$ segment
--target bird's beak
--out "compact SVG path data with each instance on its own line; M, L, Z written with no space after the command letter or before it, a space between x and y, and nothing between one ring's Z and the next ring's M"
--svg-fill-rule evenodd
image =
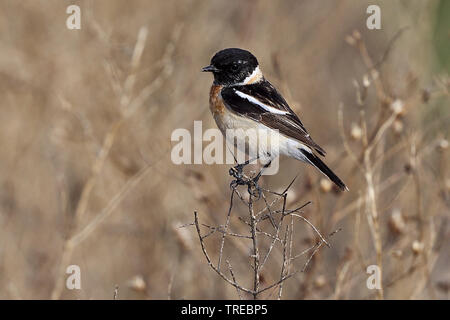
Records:
M208 66L207 66L203 68L202 67L202 72L216 72L221 71L215 67L216 66L210 65Z

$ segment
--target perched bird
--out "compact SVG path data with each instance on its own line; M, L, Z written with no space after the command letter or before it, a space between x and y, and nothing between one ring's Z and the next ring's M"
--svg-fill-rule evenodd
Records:
M217 125L224 135L228 129L245 129L268 130L277 134L276 148L269 148L278 152L272 152L266 151L263 156L268 163L280 154L285 155L310 164L316 168L326 176L342 190L349 190L343 182L315 153L325 157L325 152L319 145L314 142L299 118L292 110L286 101L273 85L265 79L261 71L256 57L248 51L237 48L229 48L217 52L213 57L209 66L203 67L202 72L213 72L214 80L210 92L210 108L215 119Z

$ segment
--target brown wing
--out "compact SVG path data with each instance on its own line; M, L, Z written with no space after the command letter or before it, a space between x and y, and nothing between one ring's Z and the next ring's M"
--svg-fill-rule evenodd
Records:
M264 80L265 81L249 85L229 87L222 89L221 94L227 108L240 115L250 118L263 124L270 128L279 130L280 133L290 138L295 139L316 150L320 155L325 156L325 151L317 144L312 139L304 126L298 117L290 108L286 101L268 81Z

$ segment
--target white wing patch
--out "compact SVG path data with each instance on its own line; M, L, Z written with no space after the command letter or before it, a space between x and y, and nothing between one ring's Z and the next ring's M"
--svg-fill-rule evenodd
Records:
M265 110L271 113L278 114L289 114L289 112L277 109L278 108L275 108L263 103L255 98L242 92L235 89L235 93L242 98L246 99L250 102L259 106Z

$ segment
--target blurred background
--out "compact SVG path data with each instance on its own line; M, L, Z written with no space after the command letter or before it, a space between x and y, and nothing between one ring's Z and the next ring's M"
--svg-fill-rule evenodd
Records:
M327 151L326 163L348 184L351 192L339 193L316 171L292 159L280 158L280 173L262 178L262 185L280 191L298 174L288 196L290 208L312 201L302 212L324 235L342 229L311 260L307 269L284 283L283 299L373 299L381 297L377 290L368 290L366 267L382 261L383 297L389 299L448 299L450 283L449 211L450 206L449 139L450 2L445 0L385 1L207 1L203 0L123 1L0 0L0 268L0 299L114 299L145 299L238 299L236 291L208 267L193 226L179 227L191 223L196 209L202 222L217 225L225 223L230 197L228 165L174 165L171 160L171 131L181 127L192 131L194 119L203 121L203 130L216 127L207 105L212 76L200 72L216 51L228 47L241 47L255 53L266 77L280 90L297 113L316 142ZM250 244L244 238L227 242L225 249L240 282L251 281L248 252ZM277 280L280 272L280 250L278 246L262 272L262 286ZM299 223L293 240L295 251L301 251L317 238L308 227ZM66 267L75 264L81 268L81 290L66 289ZM381 7L381 30L368 30L366 9L371 3ZM81 30L68 30L66 7L74 3L81 8ZM231 221L232 230L246 230L237 217L248 215L245 207L236 205ZM216 262L220 237L211 237L206 244L209 253ZM299 261L292 267L301 268L304 261Z

